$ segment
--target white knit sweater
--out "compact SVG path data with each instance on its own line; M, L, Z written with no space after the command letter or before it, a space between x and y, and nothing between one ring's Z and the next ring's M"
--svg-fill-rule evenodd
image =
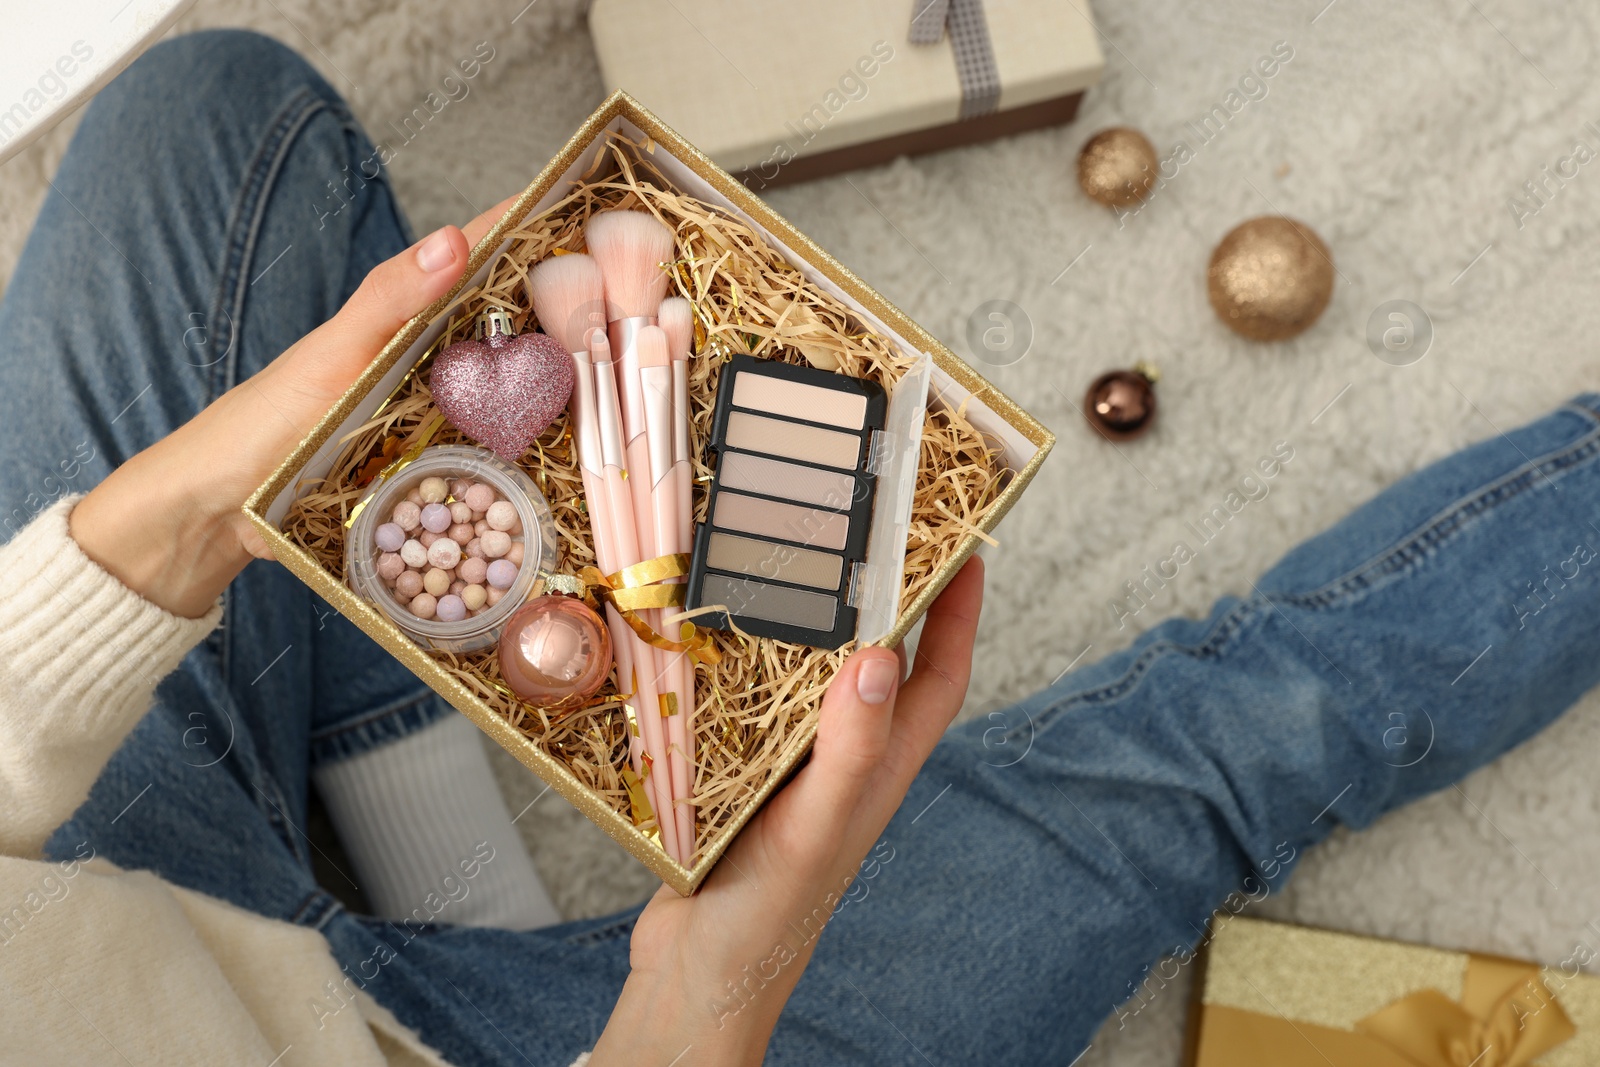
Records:
M313 1011L344 977L321 935L167 883L148 871L123 871L94 855L94 841L79 846L79 859L53 864L39 859L44 842L80 805L111 755L151 704L154 686L220 621L220 604L198 620L175 617L141 598L89 559L69 536L67 520L74 498L53 505L0 550L0 990L0 1060L9 1063L135 1064L416 1065L447 1067L444 1060L368 996L357 993L357 1011Z

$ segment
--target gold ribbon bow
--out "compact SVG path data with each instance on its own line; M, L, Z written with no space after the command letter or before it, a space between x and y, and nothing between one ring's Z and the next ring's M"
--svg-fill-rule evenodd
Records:
M1410 993L1355 1023L1352 1030L1336 1029L1305 1021L1222 1005L1205 1005L1201 1017L1194 1067L1463 1067L1526 1067L1576 1035L1576 1027L1544 982L1537 966L1500 957L1469 955L1459 1002L1432 988Z
M1436 989L1425 989L1402 998L1356 1023L1355 1030L1383 1043L1420 1067L1526 1067L1540 1056L1575 1036L1576 1028L1544 983L1538 967L1501 957L1471 956L1464 975L1462 999L1455 1002Z
M703 632L687 621L681 622L679 639L675 641L659 634L636 613L643 610L682 607L686 587L681 584L667 584L671 579L687 575L690 564L689 554L680 553L661 556L630 566L608 576L593 566L582 568L579 577L592 589L598 590L599 598L617 609L618 613L639 638L648 644L667 651L686 653L699 664L714 665L720 662L721 655L709 633Z

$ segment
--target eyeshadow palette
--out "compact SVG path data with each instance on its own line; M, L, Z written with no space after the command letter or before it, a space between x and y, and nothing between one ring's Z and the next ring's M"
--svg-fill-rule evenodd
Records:
M735 627L751 635L828 648L838 647L857 636L857 582L869 545L877 486L876 458L888 408L887 393L876 383L826 371L735 354L722 368L710 447L718 459L705 521L696 534L686 607L720 607L724 611L701 616L700 623L717 628Z

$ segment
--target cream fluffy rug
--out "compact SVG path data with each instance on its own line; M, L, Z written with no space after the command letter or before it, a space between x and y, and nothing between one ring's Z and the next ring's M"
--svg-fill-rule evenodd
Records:
M1031 355L989 376L1059 434L1057 451L1000 532L968 716L982 714L1049 682L1083 652L1096 659L1168 613L1198 613L1401 474L1598 385L1600 180L1587 165L1561 187L1543 175L1580 142L1600 151L1596 8L1489 0L1230 2L1213 5L1097 2L1109 70L1074 126L850 175L772 194L776 207L962 353L968 313L986 299L1010 299L1028 311L1036 334ZM1470 803L1453 791L1420 803L1362 835L1341 835L1306 859L1291 889L1259 912L1353 931L1559 961L1580 941L1595 944L1600 897L1600 796L1590 762L1600 747L1600 702L1592 697L1543 736L1463 783ZM487 38L497 51L470 94L393 162L394 179L419 231L464 218L525 183L603 96L576 0L507 0L448 8L415 0L203 0L182 26L247 25L306 52L374 129L410 110L447 66ZM1239 220L1276 211L1303 218L1325 238L1341 271L1331 306L1314 330L1290 344L1263 347L1237 339L1215 321L1206 302L1203 271L1213 244ZM559 799L546 795L522 819L539 864L569 916L594 914L641 897L650 877ZM1077 192L1072 161L1089 132L1109 124L1137 125L1167 154L1182 139L1195 157L1125 226ZM1108 603L1281 440L1296 458L1149 607L1120 629ZM1144 357L1163 369L1161 426L1117 455L1086 429L1074 403L1092 376ZM1174 984L1122 1029L1110 1022L1083 1064L1176 1064L1187 990ZM61 128L0 170L0 284L8 276L69 132ZM1430 311L1437 336L1422 362L1398 369L1373 358L1363 338L1372 309L1400 297ZM1209 144L1200 145L1191 127L1281 40L1294 56ZM517 811L544 787L505 757L503 783ZM1527 180L1547 181L1543 207L1521 190Z

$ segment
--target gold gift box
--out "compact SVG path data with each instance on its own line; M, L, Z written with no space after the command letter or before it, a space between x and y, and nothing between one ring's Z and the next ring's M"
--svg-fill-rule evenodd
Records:
M1563 964L1548 967L1503 957L1446 950L1266 921L1232 918L1217 929L1207 948L1190 1023L1188 1064L1193 1067L1590 1067L1600 1062L1600 979L1580 973L1580 965L1596 957L1583 945Z
M656 146L651 160L684 193L723 207L751 223L811 282L849 306L867 326L911 352L929 352L933 365L929 405L965 406L965 418L1004 452L1007 465L1016 474L978 525L987 534L1018 499L1054 443L1053 435L935 339L628 95L613 93L587 120L474 249L462 284L404 325L342 397L248 501L244 511L282 562L327 602L381 644L478 727L572 803L676 891L687 896L704 879L738 831L807 754L815 733L814 719L734 819L705 846L692 869L682 866L558 762L455 679L377 610L355 594L282 533L281 524L300 483L326 474L347 432L364 423L445 330L457 293L484 283L494 258L511 244L507 236L519 223L559 202L577 179L591 168L612 130L639 141L648 136ZM902 610L896 625L880 644L897 645L981 541L970 532L938 577Z

